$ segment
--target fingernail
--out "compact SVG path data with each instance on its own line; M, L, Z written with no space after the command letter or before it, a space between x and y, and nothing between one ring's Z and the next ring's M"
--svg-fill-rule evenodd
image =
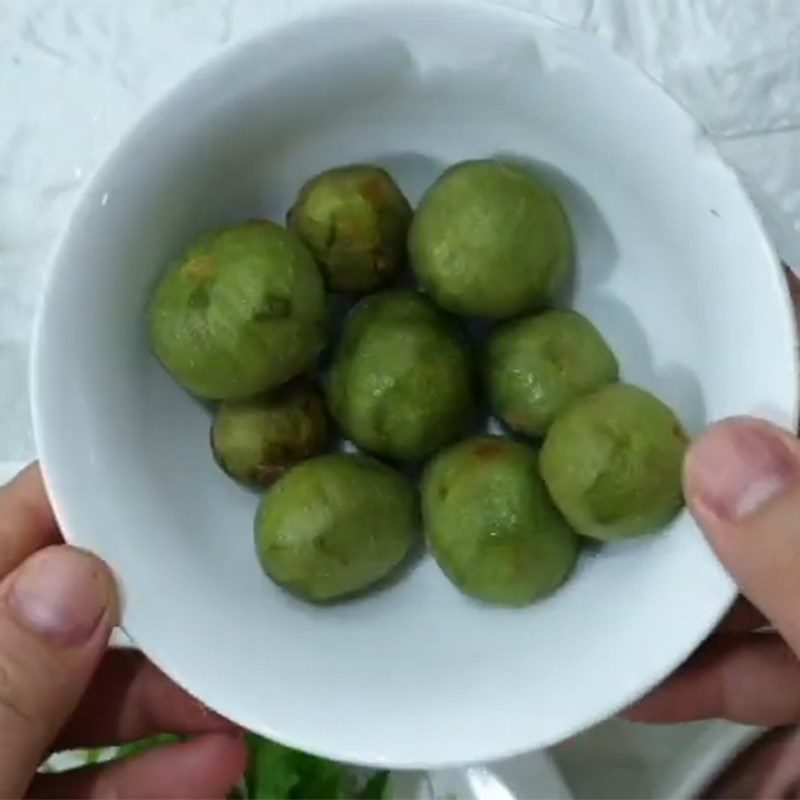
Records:
M694 444L689 453L686 464L686 478L690 497L720 518L736 522L753 515L780 496L798 480L798 464L779 432L759 423L732 420L723 422L712 428Z
M107 580L96 560L82 552L66 546L55 546L39 552L30 558L22 567L11 588L7 602L10 613L19 625L50 642L63 646L78 646L88 641L110 603Z

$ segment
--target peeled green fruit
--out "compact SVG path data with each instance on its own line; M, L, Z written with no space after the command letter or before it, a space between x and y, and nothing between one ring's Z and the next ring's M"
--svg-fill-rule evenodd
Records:
M689 438L672 410L649 392L627 384L618 383L606 386L576 402L555 420L549 431L541 453L541 471L553 500L578 533L598 540L612 540L651 533L666 525L678 512L683 504L681 481L682 462Z
M308 382L300 379L267 395L248 400L223 402L217 410L211 430L211 443L214 456L221 468L234 478L245 483L268 486L295 464L319 453L327 441L327 424L325 407L321 394Z
M363 300L351 310L331 371L328 389L329 405L334 416L346 435L363 448L377 454L400 460L415 460L423 457L456 438L473 419L472 371L465 342L454 322L435 308L429 300L411 291L397 290L373 295Z
M412 214L410 205L390 175L383 169L370 165L352 165L329 170L313 178L303 186L295 203L287 215L287 224L311 250L327 279L329 287L335 291L366 292L374 290L392 278L406 262L406 240Z
M409 240L411 262L420 284L440 306L455 313L496 318L505 318L549 305L571 271L573 254L572 236L566 215L556 195L529 170L503 162L484 160L463 162L446 171L424 197L414 217Z
M573 568L578 553L577 537L552 503L539 474L536 452L525 445L498 437L481 437L462 442L439 454L429 466L424 477L422 491L423 521L428 542L440 567L463 592L488 602L514 606L524 605L550 594L564 582Z
M311 366L323 344L327 325L326 299L322 279L312 257L294 234L271 222L257 221L216 231L201 238L166 272L158 283L148 309L151 346L156 356L180 384L199 397L210 399L245 399L273 389Z
M308 460L289 471L265 494L256 519L255 529L258 557L265 572L277 582L305 598L316 601L331 600L360 591L382 579L402 561L414 540L418 525L418 512L415 494L410 484L397 472L369 457L349 454L333 454Z
M617 360L601 335L590 321L576 312L557 310L509 322L497 330L489 340L486 363L486 375L492 410L514 430L531 435L543 436L557 415L578 398L618 379L619 371Z

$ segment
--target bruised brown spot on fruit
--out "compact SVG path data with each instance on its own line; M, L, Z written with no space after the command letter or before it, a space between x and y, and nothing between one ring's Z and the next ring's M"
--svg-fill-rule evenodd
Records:
M279 464L275 462L270 464L260 464L254 469L253 476L253 482L262 486L267 486L272 484L280 478L293 464L289 463Z
M523 428L526 421L525 417L514 412L509 412L502 415L502 417L509 426L514 429Z
M473 452L476 457L482 460L491 460L501 456L505 453L505 448L502 442L498 441L482 441L474 445Z
M336 219L333 244L348 246L358 245L362 244L362 240L369 236L367 227L361 219L354 217L349 217L343 216Z
M438 492L439 500L444 501L449 493L449 487L443 483L438 486Z
M392 185L381 176L376 176L367 178L361 183L359 191L361 195L371 203L377 206L388 205L392 203L393 197Z
M208 281L213 278L216 270L216 265L212 257L205 255L199 255L189 259L182 268L182 272L185 278L198 283Z

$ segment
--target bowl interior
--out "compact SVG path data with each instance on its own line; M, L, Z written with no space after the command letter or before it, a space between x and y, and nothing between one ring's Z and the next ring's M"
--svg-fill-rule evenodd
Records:
M486 6L436 0L424 4L368 3L264 34L207 65L161 102L123 142L86 191L56 257L39 324L34 367L34 417L46 477L67 538L102 554L118 572L125 600L125 628L161 667L210 705L250 728L311 751L354 762L414 766L485 760L552 743L616 711L663 677L706 635L732 598L731 586L686 512L660 536L584 552L575 577L553 598L522 610L491 609L459 594L428 557L419 557L393 585L347 603L317 608L288 596L263 576L254 555L252 522L258 496L227 479L212 462L208 444L210 410L176 386L148 352L143 313L155 277L197 233L257 215L282 220L299 184L322 168L357 160L386 165L414 202L446 165L468 157L502 156L536 164L562 198L575 228L578 268L570 302L599 325L620 358L625 378L648 388L673 406L692 432L729 414L756 413L790 426L796 407L793 325L778 265L743 189L687 114L642 75L587 37L519 13Z

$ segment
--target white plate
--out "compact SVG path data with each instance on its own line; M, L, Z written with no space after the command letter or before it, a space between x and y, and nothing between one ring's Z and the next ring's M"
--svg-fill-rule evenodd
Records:
M551 599L521 611L485 607L459 594L426 558L392 586L352 602L321 609L291 598L262 576L253 553L251 526L257 498L219 473L207 449L209 411L174 385L148 352L143 312L154 278L194 235L223 223L263 214L280 220L302 180L324 167L354 160L378 161L392 170L414 201L445 165L467 157L499 155L536 163L568 208L577 238L578 271L572 301L601 327L620 357L625 378L650 388L675 407L692 432L729 414L756 413L789 427L796 418L797 397L793 323L780 269L756 215L738 182L688 115L635 69L583 35L501 7L444 0L355 4L257 37L223 54L180 85L131 131L91 183L77 208L55 258L37 331L33 367L34 423L48 485L66 537L103 555L118 573L125 598L125 627L153 660L191 692L243 725L298 747L349 762L411 767L483 761L550 744L621 709L672 670L712 628L733 597L733 588L686 513L662 535L584 555L573 581Z

